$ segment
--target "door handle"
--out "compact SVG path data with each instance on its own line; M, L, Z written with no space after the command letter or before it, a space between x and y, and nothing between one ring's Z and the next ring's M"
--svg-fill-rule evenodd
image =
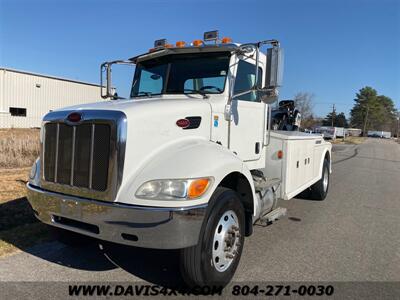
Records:
M259 154L260 152L260 142L257 142L255 145L255 154Z

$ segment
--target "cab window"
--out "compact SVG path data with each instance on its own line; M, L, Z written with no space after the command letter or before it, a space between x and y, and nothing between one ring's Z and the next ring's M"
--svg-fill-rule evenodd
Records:
M237 72L234 87L234 95L242 92L247 91L253 87L255 80L255 65L244 61L240 60L238 64ZM238 97L237 100L247 101L260 102L257 96L257 91L253 91ZM258 69L258 82L257 86L261 88L262 76L262 70L260 66Z

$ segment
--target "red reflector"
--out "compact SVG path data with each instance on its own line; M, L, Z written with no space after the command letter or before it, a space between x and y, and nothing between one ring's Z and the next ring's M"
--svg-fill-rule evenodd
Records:
M188 127L190 125L190 121L187 119L180 119L176 121L176 125L179 127L184 128Z
M68 121L73 122L78 122L82 120L82 115L80 113L74 112L70 114L69 114L67 118Z

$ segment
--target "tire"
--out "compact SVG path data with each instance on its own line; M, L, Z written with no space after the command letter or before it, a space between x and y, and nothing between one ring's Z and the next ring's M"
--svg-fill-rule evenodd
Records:
M49 225L51 233L54 239L68 246L75 247L82 247L87 245L94 240L91 238L86 236L70 231L56 227L50 226Z
M328 193L329 187L330 178L329 173L329 161L325 159L323 165L322 172L322 176L320 180L313 185L311 187L311 195L312 199L317 200L321 200L321 201L325 199Z
M212 286L216 285L220 286L224 286L228 284L232 278L239 263L243 248L245 229L245 215L243 206L237 193L231 189L218 187L212 196L206 217L202 227L198 244L195 246L181 250L181 269L182 277L189 287L200 286Z

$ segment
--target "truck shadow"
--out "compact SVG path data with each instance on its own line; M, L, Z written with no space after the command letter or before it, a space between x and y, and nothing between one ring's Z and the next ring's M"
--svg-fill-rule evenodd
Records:
M0 255L6 253L13 253L13 248L17 248L24 252L43 259L50 262L69 267L84 270L95 271L115 269L116 267L111 263L107 259L99 249L96 243L90 243L85 247L81 249L68 247L54 240L47 225L40 222L34 216L31 206L25 197L21 197L0 204Z
M147 249L109 243L93 239L83 246L77 247L67 246L55 240L48 226L38 221L34 216L31 206L25 197L21 197L0 204L0 256L4 245L10 245L24 252L52 263L69 268L87 271L106 271L120 268L144 281L172 288L177 288L183 286L183 281L179 271L179 251L170 251ZM103 246L101 251L99 245Z
M183 279L180 273L179 262L179 250L162 250L141 248L110 243L107 243L100 241L100 243L103 247L103 254L114 264L125 271L145 281L155 284L174 289L180 289L185 286Z
M310 190L311 189L307 189L302 192L294 197L295 201L296 200L315 201L320 202L322 201L318 199L313 196Z

